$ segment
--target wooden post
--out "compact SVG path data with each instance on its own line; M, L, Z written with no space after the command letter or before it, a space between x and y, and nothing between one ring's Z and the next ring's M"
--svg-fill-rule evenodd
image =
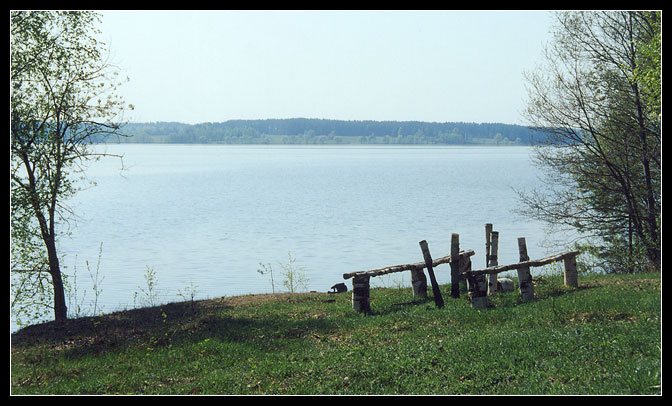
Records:
M427 279L424 273L423 269L411 269L411 280L413 291L413 296L423 299L427 299Z
M486 269L489 265L490 255L490 242L493 225L489 223L488 223L486 224L485 225L485 237L486 241L485 246L485 250L486 256L485 261L485 265Z
M444 304L444 302L438 285L433 271L433 262L429 251L427 242L424 240L419 243L421 248L430 279L432 287L434 298L435 303L437 307L442 308ZM452 257L451 260L452 263Z
M468 282L469 292L468 296L469 296L471 302L472 308L481 309L488 308L490 304L489 299L487 295L485 279L484 275L473 275L470 269L465 273L465 277Z
M472 265L470 256L461 256L459 264L460 276L460 292L463 293L468 294L469 290L469 280L464 276L464 272L471 271L471 267Z
M450 264L451 270L451 296L454 298L459 298L460 296L459 288L460 276L460 272L459 241L459 234L453 233L451 236L451 260Z
M369 291L370 291L369 283L370 277L358 275L353 278L352 285L352 306L355 311L369 313L370 311Z
M573 287L578 287L578 274L576 261L576 257L574 254L563 259L564 265L564 282L566 286Z
M518 276L519 286L521 297L524 302L532 300L534 297L534 292L533 288L532 279L529 266L525 266L517 269ZM522 238L518 238L519 256L521 262L529 261L529 257L527 253L526 242L524 237L520 237Z
M499 232L493 230L490 235L491 238L490 243L490 252L488 266L489 267L498 265L497 261L498 247L498 238ZM497 287L497 274L488 274L488 295L494 295Z

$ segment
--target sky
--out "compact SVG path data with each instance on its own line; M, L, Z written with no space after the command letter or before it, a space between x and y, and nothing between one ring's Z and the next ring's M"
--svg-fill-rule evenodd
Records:
M171 11L163 10L101 10L101 37L110 51L110 62L131 80L118 91L135 108L124 117L130 122L174 121L192 124L240 119L293 118L297 117L348 120L458 122L526 124L521 114L527 100L522 72L532 70L541 61L543 44L550 40L551 14L547 11L416 11L274 10L268 11L248 10Z

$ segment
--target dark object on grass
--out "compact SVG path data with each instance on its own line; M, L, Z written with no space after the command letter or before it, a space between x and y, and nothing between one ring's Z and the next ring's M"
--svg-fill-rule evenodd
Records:
M331 287L332 290L328 293L340 293L347 292L347 286L344 284L346 283L337 283Z

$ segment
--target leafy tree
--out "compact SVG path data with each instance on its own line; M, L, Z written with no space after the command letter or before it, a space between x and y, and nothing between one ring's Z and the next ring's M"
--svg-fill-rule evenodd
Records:
M22 297L29 297L37 288L36 280L44 286L44 275L48 274L51 286L42 293L52 293L55 320L59 323L66 319L67 313L63 279L56 244L59 233L57 225L63 224L73 215L64 202L78 191L77 176L82 174L88 161L101 157L89 145L107 135L117 133L125 106L115 91L118 84L116 70L104 60L104 45L95 38L98 15L92 12L12 11L10 15L10 112L11 152L10 163L11 221L10 226L12 259L10 266L12 271L22 270L31 278L20 278Z
M147 143L158 142L185 142L237 144L244 143L282 143L284 135L288 137L286 141L293 144L325 144L336 143L339 138L342 143L350 143L381 144L386 134L389 144L465 144L473 143L473 139L493 139L498 132L502 135L502 139L519 140L519 144L528 145L541 139L544 134L519 125L488 123L442 123L377 121L353 121L314 119L266 119L264 120L230 120L225 122L188 125L180 123L133 123L124 126L124 131L134 134L134 137L119 140L125 142Z
M614 261L611 265L633 270L637 253L643 252L649 264L660 266L661 167L660 78L660 13L647 12L608 11L604 12L558 12L553 42L546 50L546 65L526 76L530 99L526 115L534 126L548 133L548 144L536 148L535 163L547 173L548 189L521 195L527 213L556 226L565 226L579 231L601 258Z

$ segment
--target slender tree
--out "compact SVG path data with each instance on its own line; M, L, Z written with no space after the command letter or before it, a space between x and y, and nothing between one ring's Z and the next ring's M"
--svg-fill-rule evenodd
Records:
M118 132L125 106L116 92L118 83L117 70L104 59L105 47L96 38L99 16L93 12L11 11L10 16L10 110L11 154L10 160L11 216L11 271L47 273L50 279L55 320L59 323L68 318L63 280L56 243L60 225L71 218L72 213L64 203L78 190L77 176L82 174L88 161L102 156L90 147L92 143L107 135Z
M602 245L602 256L626 246L631 267L635 253L641 248L649 263L660 266L661 167L660 78L660 12L609 11L605 12L558 12L553 42L546 49L544 66L526 75L529 99L526 115L534 127L547 132L549 142L536 148L535 163L545 171L548 188L521 194L527 213L554 225L572 228Z

